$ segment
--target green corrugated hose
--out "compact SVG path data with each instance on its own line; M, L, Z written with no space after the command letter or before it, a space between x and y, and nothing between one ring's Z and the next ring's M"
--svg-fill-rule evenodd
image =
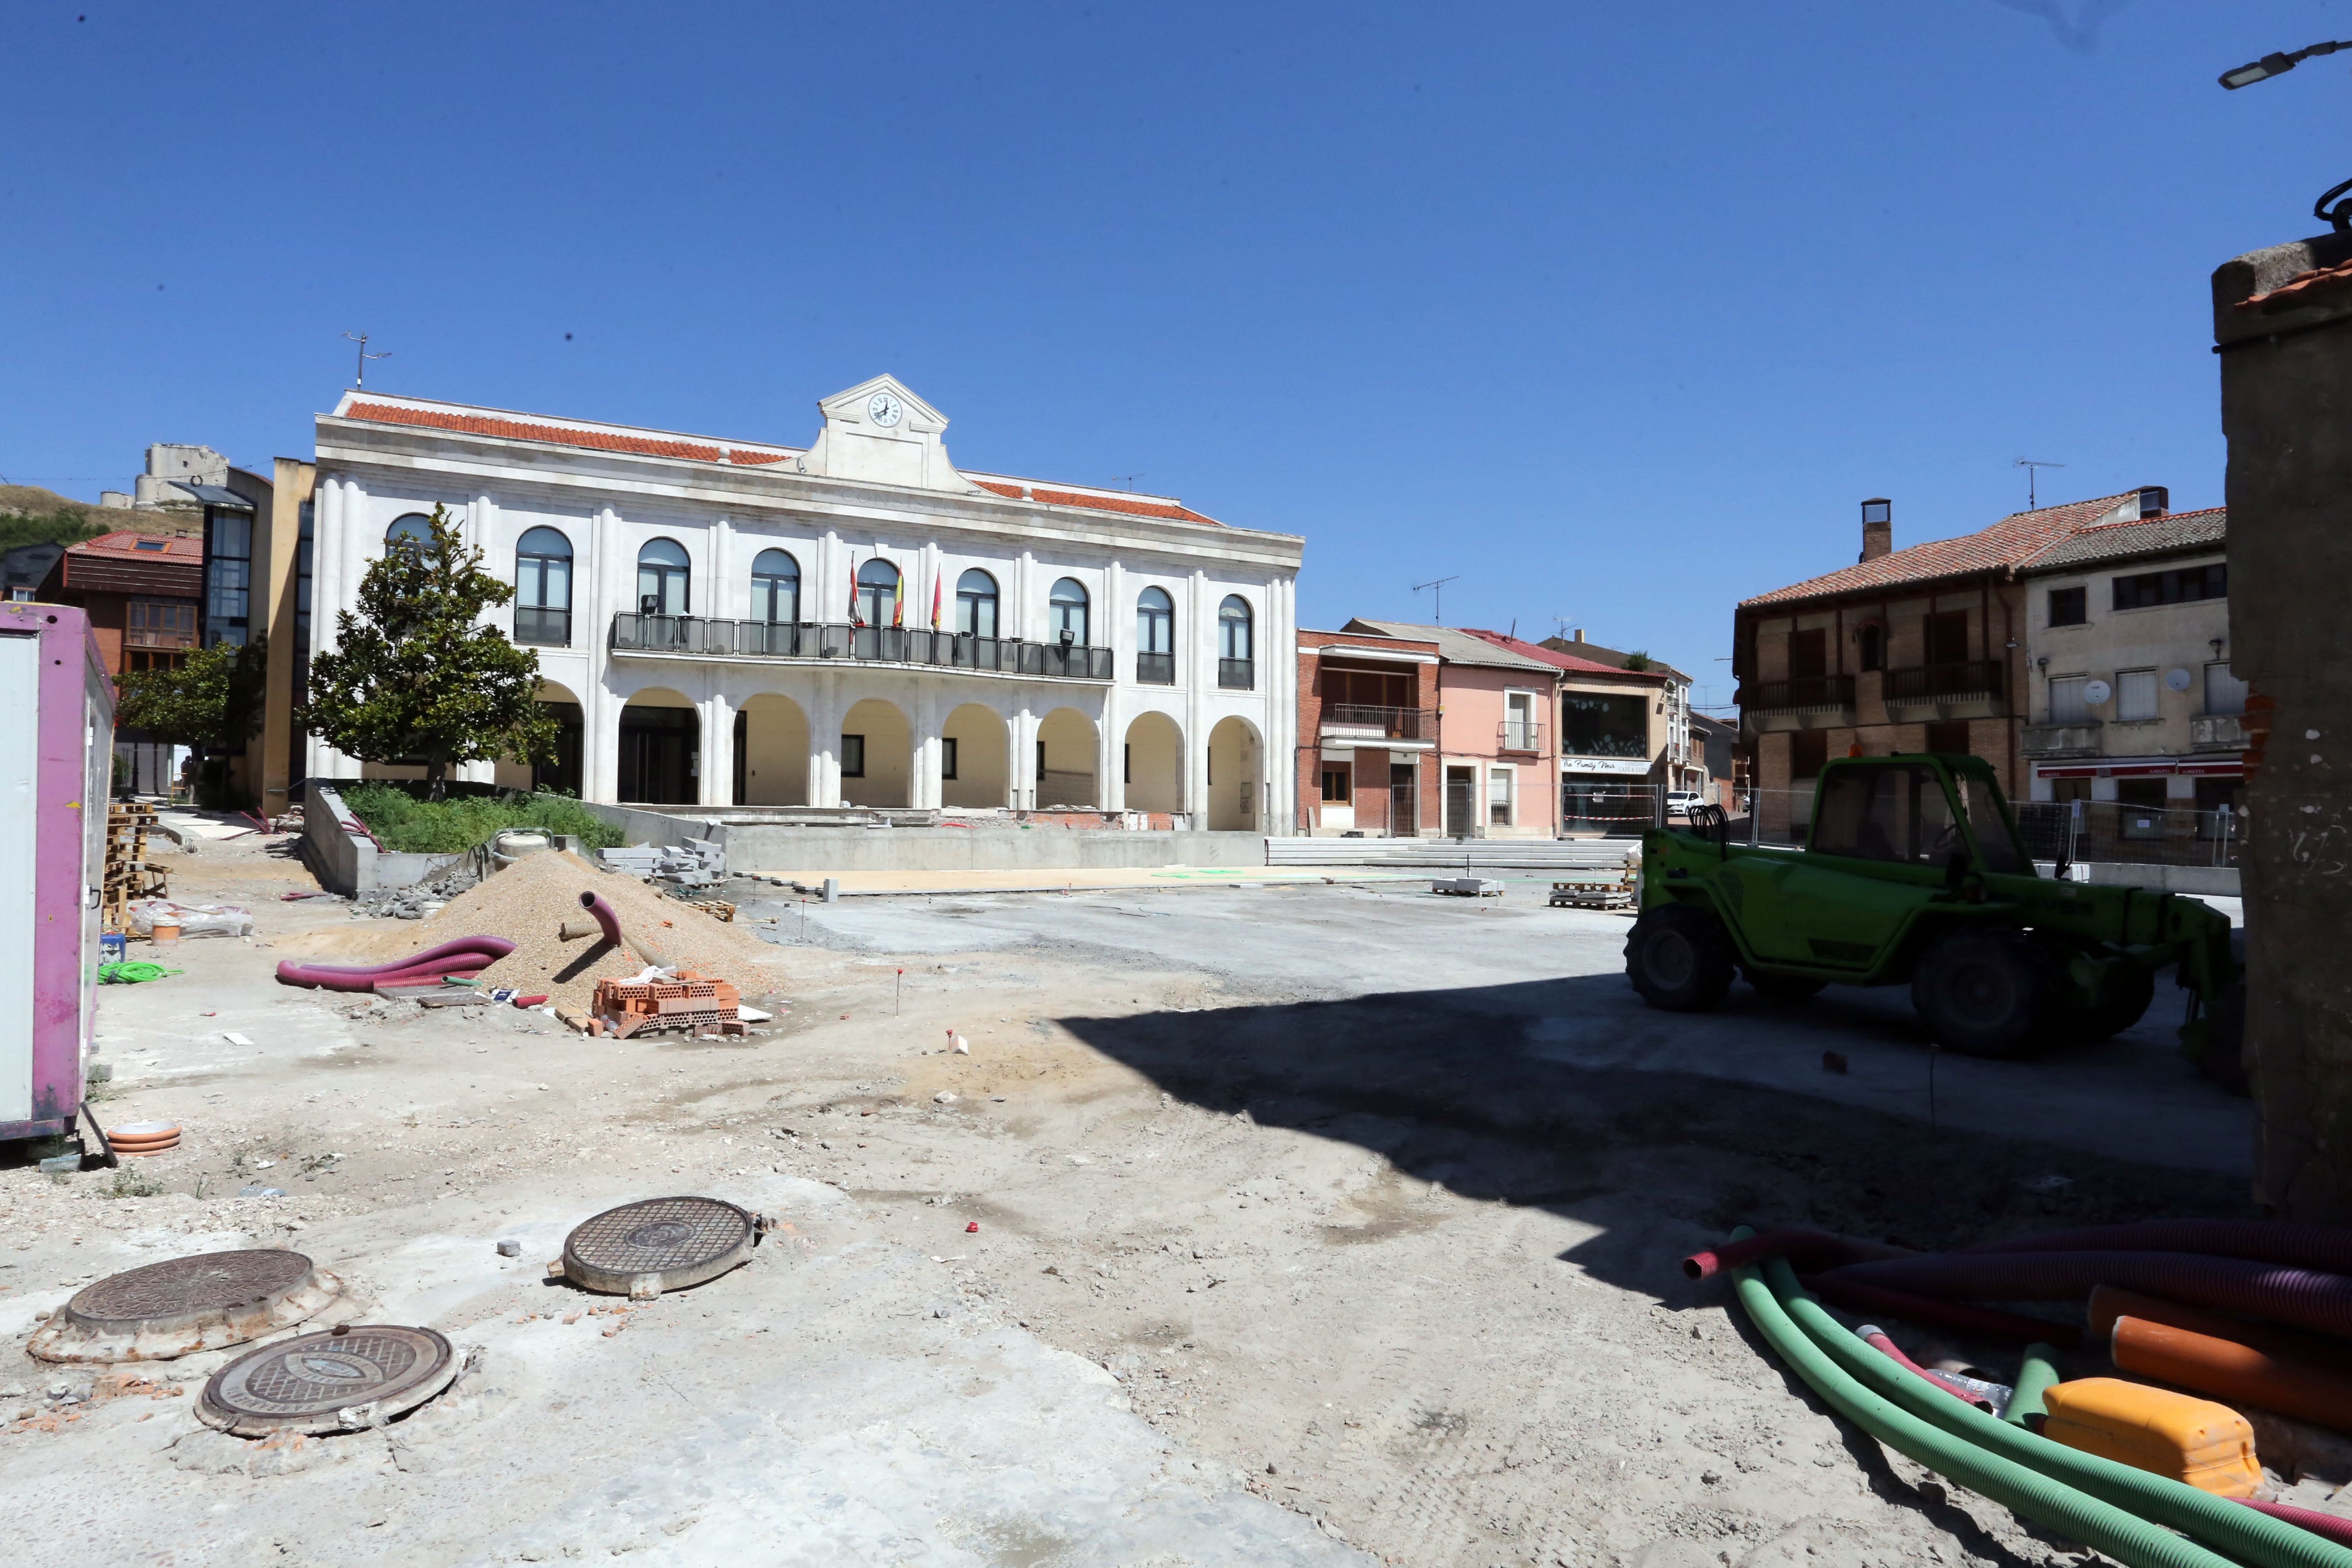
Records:
M2164 1529L1958 1437L1904 1408L1857 1381L1795 1322L1753 1264L1734 1270L1735 1288L1742 1306L1776 1353L1831 1405L1876 1438L1938 1473L2134 1568L2237 1568L2227 1560ZM1742 1227L1734 1239L1752 1233Z
M2036 1342L2026 1347L2010 1400L2000 1418L2009 1425L2026 1427L2030 1417L2045 1415L2042 1394L2061 1379L2055 1364L2055 1352L2051 1346Z
M1955 1471L1944 1472L2028 1516L2059 1526L2056 1517L2034 1510L2047 1494L2127 1519L2158 1553L2136 1555L2137 1542L2106 1542L2080 1532L2074 1537L2133 1564L2219 1561L2161 1527L2179 1530L2231 1559L2265 1568L2352 1568L2352 1551L2238 1503L2175 1480L2068 1447L1961 1404L1893 1363L1844 1328L1802 1290L1786 1260L1772 1259L1764 1266L1769 1283L1757 1282L1794 1331L1860 1384L1857 1392L1899 1406L1984 1462L2031 1474L2039 1488L2021 1504ZM1874 1434L1940 1472L1944 1467L1894 1436Z
M104 984L140 984L183 973L179 970L166 968L159 964L143 961L120 961L100 965L96 973L99 982Z

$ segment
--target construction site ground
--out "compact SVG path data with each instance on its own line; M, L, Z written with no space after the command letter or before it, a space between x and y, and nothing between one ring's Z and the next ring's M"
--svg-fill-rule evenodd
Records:
M1244 886L1171 899L1126 890L811 902L735 889L782 950L779 1017L747 1040L587 1040L511 1007L425 1009L275 984L276 958L325 944L344 907L277 896L311 884L284 838L208 841L173 862L173 896L250 907L257 939L183 942L168 979L100 993L104 1121L178 1121L180 1150L65 1178L0 1169L0 1506L17 1538L91 1563L496 1563L1087 1564L1738 1565L2080 1563L2081 1551L1900 1460L1832 1417L1762 1349L1719 1282L1686 1283L1678 1258L1741 1222L1805 1223L1931 1247L2089 1220L2245 1213L2248 1113L2178 1059L2171 993L2126 1037L2017 1063L1929 1057L1899 991L1775 1006L1742 988L1706 1016L1643 1010L1621 975L1624 915L1545 908L1539 879L1486 900L1432 896L1424 887ZM478 1355L450 1393L383 1429L259 1444L200 1427L190 1406L226 1352L114 1371L36 1363L20 1348L39 1318L100 1275L199 1249L295 1247L344 1279L350 1299L317 1320L427 1323ZM543 1279L570 1226L613 1203L679 1192L726 1197L782 1221L743 1269L635 1307Z

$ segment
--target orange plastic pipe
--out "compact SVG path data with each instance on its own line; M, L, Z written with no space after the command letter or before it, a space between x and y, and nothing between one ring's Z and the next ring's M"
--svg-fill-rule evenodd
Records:
M2322 1367L2273 1356L2252 1347L2167 1325L2126 1316L2115 1320L2111 1356L2117 1369L2154 1378L2221 1399L2245 1403L2340 1431L2352 1432L2352 1379Z
M2352 1346L2294 1330L2252 1321L2103 1284L2092 1290L2086 1314L2093 1335L2111 1339L2115 1321L2126 1316L2234 1342L2284 1360L2313 1364L2352 1377Z

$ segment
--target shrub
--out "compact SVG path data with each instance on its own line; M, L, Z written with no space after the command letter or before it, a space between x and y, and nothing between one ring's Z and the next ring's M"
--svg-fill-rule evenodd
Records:
M372 830L386 849L401 852L454 853L486 843L500 831L511 828L536 828L549 833L577 836L591 848L614 847L624 841L625 834L586 811L575 798L547 794L510 792L500 795L455 795L440 801L420 800L398 781L373 781L339 790L348 807Z

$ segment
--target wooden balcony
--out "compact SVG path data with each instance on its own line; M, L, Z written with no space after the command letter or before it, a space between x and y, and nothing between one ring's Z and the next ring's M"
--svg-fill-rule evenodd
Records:
M1741 710L1743 724L1751 733L1847 727L1856 722L1853 677L1843 675L1823 675L1746 682L1738 689L1734 700Z

